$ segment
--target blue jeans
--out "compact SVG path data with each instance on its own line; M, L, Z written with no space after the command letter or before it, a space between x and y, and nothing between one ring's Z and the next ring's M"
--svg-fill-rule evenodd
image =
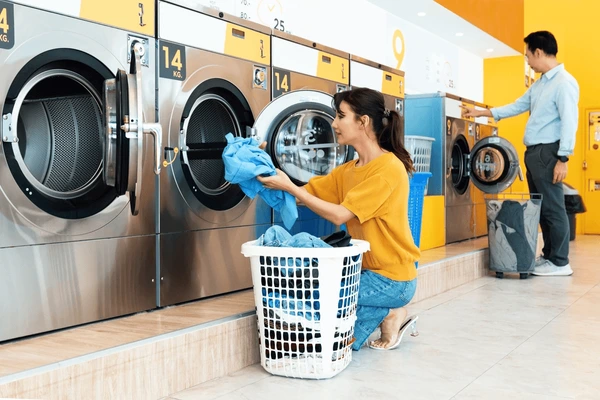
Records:
M364 269L361 273L359 290L358 294L357 317L354 332L355 341L352 345L352 350L359 350L365 342L387 316L389 313L390 309L403 307L409 303L415 294L416 289L417 279L409 281L395 281L374 272Z

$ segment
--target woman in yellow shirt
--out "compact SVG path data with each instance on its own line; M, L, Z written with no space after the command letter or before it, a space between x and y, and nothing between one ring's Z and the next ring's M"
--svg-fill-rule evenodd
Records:
M410 327L415 328L417 316L407 317L406 306L415 294L417 273L415 265L420 253L412 238L408 218L409 174L414 171L413 163L401 140L400 117L397 112L385 109L383 94L363 87L335 94L334 99L336 117L332 125L339 144L353 146L360 159L351 161L333 170L329 175L314 178L304 187L297 187L284 172L277 170L277 175L259 178L265 187L287 191L299 201L324 218L337 225L346 224L351 237L369 241L372 249L364 255L358 296L357 319L355 326L353 349L359 350L379 325L381 329L381 338L370 343L369 347L381 350L397 348L405 331Z

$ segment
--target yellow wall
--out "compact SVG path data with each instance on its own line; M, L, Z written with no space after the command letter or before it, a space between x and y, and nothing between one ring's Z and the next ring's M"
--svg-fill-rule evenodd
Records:
M524 2L525 12L525 23L524 36L533 31L548 30L554 34L558 42L558 61L564 63L566 68L577 80L580 86L579 119L579 127L575 152L569 163L569 171L566 182L577 188L586 201L584 175L582 166L586 141L587 125L585 109L600 108L600 75L599 71L600 59L600 49L598 45L598 35L594 33L600 11L600 1L590 0L567 1L561 0L528 0ZM525 91L524 80L524 57L517 56L484 60L484 102L493 105L502 105L512 102ZM517 148L522 159L524 148L521 142L528 114L500 122L500 135L510 140ZM527 186L517 182L512 191L526 190ZM578 223L577 229L580 234L584 224ZM593 217L589 212L577 218ZM587 202L588 210L592 206Z
M565 1L560 0L526 0L525 5L525 33L540 30L548 30L554 34L558 42L558 60L564 63L567 70L577 79L580 88L579 117L579 128L575 153L569 162L569 173L566 181L581 192L586 202L586 191L582 166L586 142L587 122L585 110L592 108L600 108L600 79L599 75L600 55L600 49L598 45L598 34L594 33L597 26L597 19L600 14L600 1L590 0ZM589 212L577 218L592 218L593 214ZM582 232L582 228L584 224L578 223L578 232ZM587 200L588 209L592 208L592 204Z

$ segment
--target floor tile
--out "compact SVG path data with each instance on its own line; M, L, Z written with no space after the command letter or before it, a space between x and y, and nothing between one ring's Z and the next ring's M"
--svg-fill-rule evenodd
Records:
M523 281L512 275L500 280L491 275L409 306L409 313L419 313L418 338L406 334L398 350L381 352L365 348L353 354L353 361L347 369L331 380L319 381L281 378L264 373L258 365L231 376L196 387L185 399L211 400L213 395L224 393L218 400L262 400L266 398L282 398L288 400L345 399L455 399L459 400L482 399L556 400L567 399L600 399L600 270L597 266L597 249L600 245L600 237L581 236L572 244L571 263L575 272L572 277L530 277ZM455 248L444 252L460 251Z
M210 381L205 384L183 391L171 396L173 398L177 400L207 400L220 399L224 396L244 387L255 383L271 376L259 365L254 365L225 377Z
M504 388L491 388L481 383L475 382L467 387L467 388L451 399L454 400L505 400L509 399L530 400L557 400L574 399L571 397L565 397L551 396L547 394L531 393L527 393L519 390L508 385Z

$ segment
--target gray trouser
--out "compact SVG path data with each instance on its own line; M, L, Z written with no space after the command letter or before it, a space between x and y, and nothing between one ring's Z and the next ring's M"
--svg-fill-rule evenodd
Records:
M549 144L541 144L528 147L525 153L525 162L527 170L527 179L530 193L539 193L543 195L540 220L544 243L543 256L557 266L566 266L569 262L569 224L564 203L564 195L562 183L552 184L554 171L557 160L557 154L559 147L559 142Z

